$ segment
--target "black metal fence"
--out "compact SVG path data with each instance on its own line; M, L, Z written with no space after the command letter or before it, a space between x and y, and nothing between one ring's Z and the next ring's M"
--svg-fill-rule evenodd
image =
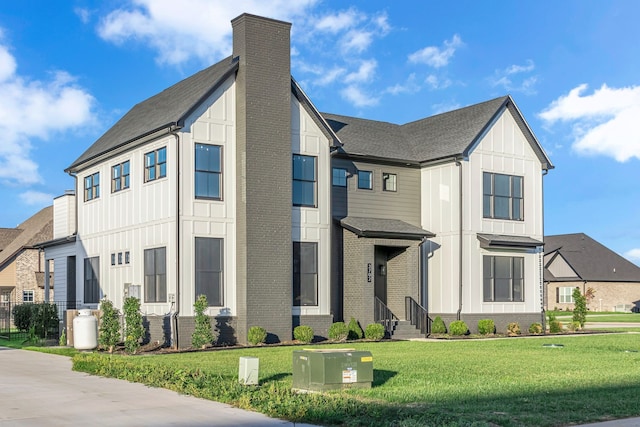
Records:
M75 301L55 301L47 303L29 303L6 301L0 302L0 337L9 340L26 340L50 342L59 340L63 327L65 319L65 313L68 307L76 307L79 303Z

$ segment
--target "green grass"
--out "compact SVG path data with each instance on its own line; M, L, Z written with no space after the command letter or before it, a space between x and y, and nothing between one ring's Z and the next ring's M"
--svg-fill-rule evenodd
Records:
M28 350L60 355L67 356L73 356L79 352L73 348L69 347L57 347L37 346L25 341L23 337L20 338L15 338L8 340L0 337L0 346L8 347L11 348Z
M636 313L605 312L587 312L587 322L609 322L640 323L640 314ZM572 312L564 311L553 311L548 313L555 314L558 320L565 322L572 319Z
M291 391L292 351L297 347L270 347L150 356L119 356L77 354L74 358L74 369L141 382L227 403L292 421L331 425L377 425L385 426L451 425L549 426L585 423L640 415L640 351L640 334L608 334L516 339L419 342L348 343L348 347L371 351L374 358L374 384L370 390L351 390L326 394L296 394ZM237 384L239 356L254 356L260 359L260 387L245 387ZM564 348L547 348L542 345L551 343L563 344Z

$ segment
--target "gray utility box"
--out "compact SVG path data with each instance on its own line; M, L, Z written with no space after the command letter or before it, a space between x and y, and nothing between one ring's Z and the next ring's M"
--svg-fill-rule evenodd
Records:
M293 390L316 391L336 390L348 388L370 388L373 380L373 359L370 351L356 351L352 349L329 349L327 350L302 350L293 352Z

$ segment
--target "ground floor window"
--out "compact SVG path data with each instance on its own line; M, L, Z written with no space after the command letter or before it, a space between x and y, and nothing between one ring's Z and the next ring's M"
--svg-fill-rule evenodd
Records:
M97 304L99 301L100 286L99 288L99 257L84 258L84 303L89 304Z
M32 290L23 290L23 302L28 303L34 302L34 291Z
M484 302L524 302L524 257L488 256L483 256L484 294Z
M223 239L219 238L195 238L195 296L196 300L200 295L205 295L209 306L223 306Z
M166 277L166 247L160 247L158 248L146 249L144 252L144 289L145 303L167 302Z
M557 302L560 303L574 303L573 295L574 287L560 287L558 288L557 297Z
M318 261L317 250L318 244L314 242L293 242L293 306L318 306Z

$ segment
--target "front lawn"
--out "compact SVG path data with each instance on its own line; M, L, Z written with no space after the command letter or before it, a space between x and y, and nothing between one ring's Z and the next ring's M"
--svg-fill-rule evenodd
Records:
M372 389L318 394L298 394L291 392L292 351L300 347L270 347L147 356L111 356L104 354L79 354L74 357L74 369L86 372L141 382L227 403L291 421L330 425L378 425L399 426L444 425L554 426L599 421L640 415L640 334L610 334L458 341L353 343L332 346L372 351L374 361L374 381ZM254 356L260 359L260 387L238 385L238 364L240 356ZM565 347L545 347L544 344L561 344Z

